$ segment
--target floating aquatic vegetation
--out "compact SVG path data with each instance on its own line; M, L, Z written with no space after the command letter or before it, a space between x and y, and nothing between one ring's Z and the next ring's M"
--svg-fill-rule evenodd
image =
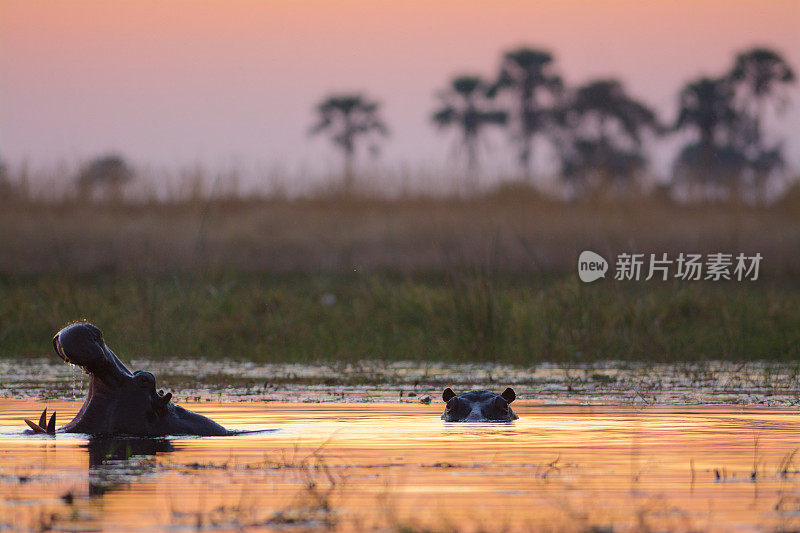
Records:
M797 364L772 362L737 363L717 361L701 363L651 363L609 362L570 365L542 364L530 368L488 363L447 364L439 363L365 361L354 363L325 363L313 365L293 363L263 364L250 361L213 361L201 359L155 360L133 359L130 367L147 369L156 375L159 387L173 391L177 399L199 401L385 402L390 401L417 402L426 395L438 398L444 386L466 390L478 388L495 389L498 383L512 384L521 399L570 404L683 404L798 405L800 401L800 385ZM0 375L5 376L0 398L75 399L84 398L88 381L85 375L49 358L20 360L0 359Z

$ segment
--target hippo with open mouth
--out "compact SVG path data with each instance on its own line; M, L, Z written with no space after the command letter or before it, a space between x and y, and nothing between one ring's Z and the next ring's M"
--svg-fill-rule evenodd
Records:
M501 395L487 390L475 390L456 395L451 388L444 389L442 397L447 405L441 419L448 422L508 422L519 419L509 405L515 400L516 395L513 389L509 387Z
M67 326L54 335L53 345L56 352L65 362L79 366L90 376L88 396L80 410L73 420L59 429L55 429L55 412L46 424L46 408L38 424L26 419L28 426L36 433L83 433L95 435L126 435L144 437L173 435L220 436L236 434L206 417L187 410L171 402L172 394L156 390L156 380L152 373L139 370L131 372L105 343L101 330L89 322L78 322Z

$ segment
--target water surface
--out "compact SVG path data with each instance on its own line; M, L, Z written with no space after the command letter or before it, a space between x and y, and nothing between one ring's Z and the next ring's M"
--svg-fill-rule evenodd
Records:
M521 419L511 424L450 424L439 421L441 405L389 403L355 404L317 403L189 403L184 405L234 428L279 430L238 437L98 440L78 435L22 436L22 417L37 417L43 406L57 410L62 423L77 412L80 402L0 400L0 529L116 530L251 529L332 529L348 531L377 527L383 530L417 529L490 531L573 530L599 526L625 532L645 529L733 531L787 530L800 528L800 473L791 455L799 445L797 409L752 407L660 407L544 406L522 401L513 404Z

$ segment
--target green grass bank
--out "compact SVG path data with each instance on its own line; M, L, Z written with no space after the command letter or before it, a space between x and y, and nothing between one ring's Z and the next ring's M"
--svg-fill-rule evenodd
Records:
M800 356L800 284L792 280L745 282L618 282L606 279L586 286L574 274L551 277L527 276L491 276L470 271L438 276L348 275L186 274L152 275L123 274L0 276L0 358L51 355L51 335L68 321L85 317L103 328L111 346L125 357L171 358L185 356L283 362L341 361L370 359L450 362L485 361L530 365L540 362L589 362L607 359L647 361L752 360L797 360Z

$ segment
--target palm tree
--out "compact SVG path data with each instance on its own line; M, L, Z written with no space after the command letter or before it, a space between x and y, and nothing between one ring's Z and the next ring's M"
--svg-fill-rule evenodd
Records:
M675 181L698 182L705 185L716 184L729 188L737 185L746 164L746 159L740 147L741 132L745 129L743 116L738 113L734 105L734 90L729 80L725 78L702 77L687 84L680 93L678 117L672 130L695 130L699 140L684 147L675 163L674 175Z
M507 120L507 113L492 106L491 101L490 86L479 76L463 75L454 78L451 82L450 87L438 95L443 105L430 117L434 123L441 128L455 127L460 130L461 138L460 144L465 150L467 158L467 169L471 187L473 187L478 165L478 152L480 136L488 125L504 125Z
M793 70L777 52L763 48L754 48L748 51L738 55L732 68L727 77L741 98L743 111L753 116L753 125L754 131L751 137L754 145L759 151L763 148L762 139L762 119L765 114L767 104L771 101L775 101L778 113L785 110L786 95L781 93L786 86L795 82L795 76Z
M679 96L679 114L673 129L677 130L686 129L696 129L699 135L699 145L706 153L711 154L718 143L727 143L732 144L736 135L737 125L741 120L734 107L734 93L731 84L725 78L714 78L702 77L687 84L682 90Z
M750 181L755 193L764 197L769 176L775 171L785 167L780 141L769 148L764 142L763 121L770 103L778 115L785 112L788 100L787 89L796 79L793 70L778 52L764 48L754 48L737 56L728 77L737 95L739 112L747 121L740 140L742 151L746 154L751 172Z
M322 132L327 132L335 146L343 150L344 158L343 177L345 192L351 193L354 179L353 169L357 143L362 139L376 141L376 137L388 137L388 129L379 114L379 103L368 99L359 94L330 95L317 105L316 109L319 119L316 125L311 128L310 134L315 135Z
M612 79L592 81L578 88L558 111L559 121L564 131L561 142L564 175L574 186L585 188L603 186L615 181L617 185L627 186L635 172L643 168L646 162L641 147L645 131L660 133L662 129L654 112L644 104L629 96L620 82Z
M551 102L561 94L563 86L562 78L553 71L553 56L547 51L522 47L504 54L497 80L491 89L492 93L510 93L513 103L513 111L515 126L513 136L518 145L518 161L524 176L530 180L534 138L551 125L552 115L547 107L543 106L542 97L549 98Z

